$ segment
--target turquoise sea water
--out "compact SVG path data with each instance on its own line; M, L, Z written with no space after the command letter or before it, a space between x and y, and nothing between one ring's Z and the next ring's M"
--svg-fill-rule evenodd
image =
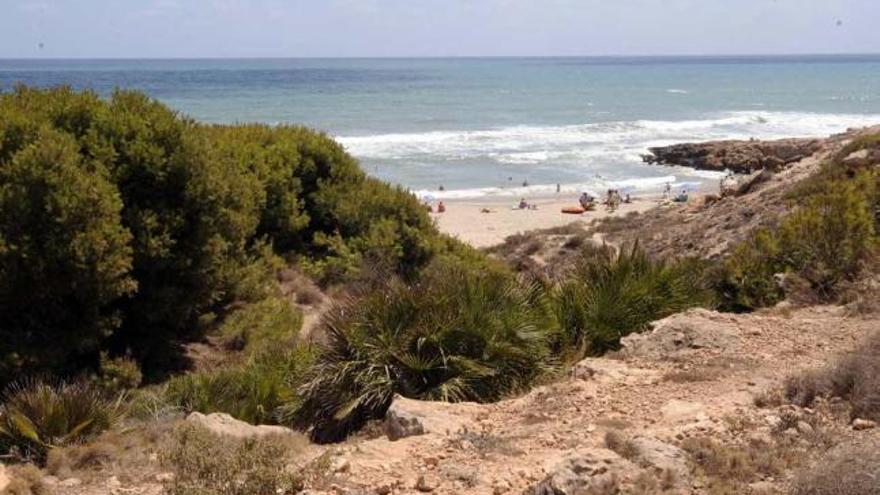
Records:
M558 182L567 190L601 189L610 184L635 190L653 190L668 182L716 181L717 176L685 169L642 165L639 157L649 146L696 140L757 137L820 136L863 125L880 123L880 56L819 56L809 57L385 59L149 60L0 60L0 90L9 90L17 83L47 86L66 84L107 94L116 87L141 89L181 111L205 122L234 122L297 123L319 128L338 138L370 173L407 187L440 196L520 195L554 190ZM441 183L447 191L435 191Z

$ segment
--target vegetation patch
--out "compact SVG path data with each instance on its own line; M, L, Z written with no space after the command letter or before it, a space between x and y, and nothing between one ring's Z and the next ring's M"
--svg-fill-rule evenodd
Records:
M163 452L162 461L174 469L175 475L166 490L172 495L275 495L279 493L298 493L302 488L303 480L294 464L295 457L305 446L304 439L277 437L266 437L250 439L239 439L217 435L199 426L184 423L176 429L167 450Z
M366 421L383 415L395 394L422 400L471 401L488 402L527 388L549 365L548 331L553 325L552 316L541 299L540 286L519 284L509 273L499 270L474 270L455 262L439 261L429 267L415 284L408 284L392 278L332 310L320 326L326 340L299 391L301 403L295 408L289 408L287 418L302 428L312 428L313 437L320 441L338 440L359 427Z
M554 306L560 326L556 347L559 352L571 354L575 358L588 354L600 354L617 348L622 337L631 333L644 330L650 322L695 306L712 305L713 295L704 278L704 268L701 263L691 260L668 262L651 260L636 243L617 252L608 247L600 250L591 249L584 251L560 285L554 291Z
M47 454L52 448L75 444L92 438L115 425L123 416L122 398L109 399L93 386L85 382L52 384L34 381L28 381L10 386L4 394L0 411L0 451L9 452L20 459L44 463Z

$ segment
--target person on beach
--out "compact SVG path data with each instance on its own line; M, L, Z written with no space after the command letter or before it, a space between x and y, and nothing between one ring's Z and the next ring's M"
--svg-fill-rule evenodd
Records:
M444 185L440 184L438 190L442 192L443 191L445 191L445 189Z
M558 195L561 191L561 184L557 183L556 186L556 192Z
M629 204L633 202L629 193L627 193L623 202L626 204Z
M529 203L524 199L526 198L521 198L521 199L518 206L520 210L521 209L528 209L529 207Z
M529 184L527 180L524 180L522 184L522 188L523 187L525 188L529 186Z
M443 201L440 201L437 206L437 213L444 213L446 210L445 203L444 205Z
M586 191L582 193L579 199L579 203L584 210L590 210L594 207L594 203L595 199Z
M668 199L671 195L671 185L668 181L665 185L663 196L664 199Z

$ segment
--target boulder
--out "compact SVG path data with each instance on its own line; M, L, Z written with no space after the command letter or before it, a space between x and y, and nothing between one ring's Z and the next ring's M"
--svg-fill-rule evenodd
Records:
M470 418L481 410L481 406L473 403L449 403L408 399L398 395L393 400L385 416L385 432L389 439L393 441L408 437L432 433L446 435L457 432L471 423Z
M614 459L604 459L595 452L583 452L575 455L565 460L549 474L546 478L525 493L532 495L577 495L587 493L613 493L617 483L617 474L621 468Z
M643 465L649 466L659 472L667 471L673 473L676 480L681 480L686 479L689 475L689 470L687 460L687 454L680 448L651 437L636 437L631 440L631 444L634 446L637 460Z
M193 412L186 419L186 421L197 424L218 435L224 435L240 439L253 438L274 435L299 435L295 431L284 427L272 425L252 425L234 418L228 414L222 413L214 413L206 415L198 412Z
M652 330L642 333L631 334L621 339L622 355L658 360L681 357L695 350L703 349L726 350L740 343L740 331L734 320L729 316L705 309L692 309L652 323Z
M385 423L385 431L388 438L393 441L412 436L422 435L427 432L419 417L402 407L393 403L386 414Z

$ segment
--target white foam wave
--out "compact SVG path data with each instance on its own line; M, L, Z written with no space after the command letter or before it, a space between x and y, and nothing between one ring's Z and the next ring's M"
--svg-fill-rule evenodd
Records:
M339 141L356 157L393 167L395 163L423 171L422 176L430 176L433 167L443 167L444 171L454 173L455 167L464 166L463 174L475 174L474 166L493 166L494 176L481 178L483 184L490 180L499 185L505 176L530 177L548 182L567 177L594 177L597 173L626 181L655 180L643 177L653 175L641 163L640 156L651 147L686 142L726 139L774 139L786 137L821 137L844 131L848 128L880 123L880 115L824 114L797 112L771 112L759 110L727 112L707 119L674 121L645 120L595 123L565 126L516 126L481 130L439 131L338 137ZM555 184L525 188L489 187L430 193L436 197L471 197L501 195L515 196L541 194L555 191ZM717 173L679 169L674 172L690 180L714 180L721 176ZM591 182L577 182L565 186L574 189L581 187L604 189L604 185Z
M674 89L667 89L666 92L672 94L688 94L690 93L686 90L682 89L676 89L672 88Z
M366 159L411 159L421 157L452 160L483 158L503 163L518 164L541 163L556 160L577 161L586 158L598 158L636 156L652 146L688 141L759 138L764 139L799 136L826 136L849 128L880 123L880 115L825 114L786 112L739 111L724 114L710 120L660 121L648 120L596 123L567 126L518 126L472 131L439 131L406 134L402 133L364 136L341 136L337 138L354 156Z

